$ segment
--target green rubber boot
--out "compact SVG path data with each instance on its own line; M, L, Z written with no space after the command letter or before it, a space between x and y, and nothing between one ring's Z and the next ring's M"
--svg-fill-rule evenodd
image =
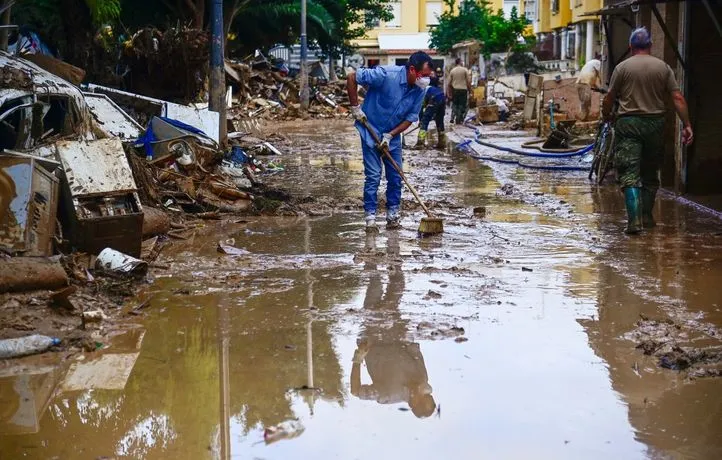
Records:
M641 210L642 206L641 191L641 187L628 187L623 190L625 199L625 204L627 213L628 221L625 231L626 234L638 234L642 229L642 221Z
M652 190L647 188L642 188L641 194L642 202L642 224L643 228L654 228L656 225L653 215L653 211L656 195L656 190Z
M425 143L427 135L427 131L423 130L419 130L419 133L417 137L417 141L414 147L416 149L422 149L425 147Z

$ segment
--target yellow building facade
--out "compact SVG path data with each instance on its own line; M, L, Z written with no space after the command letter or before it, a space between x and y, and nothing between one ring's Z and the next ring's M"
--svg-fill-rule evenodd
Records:
M530 4L534 4L538 10L533 24L540 51L539 53L543 60L559 61L559 69L563 70L567 68L580 68L587 61L594 58L600 49L599 40L599 17L592 15L603 7L603 0L525 0L528 9Z
M365 60L365 65L376 65L397 64L403 62L412 51L423 50L429 53L435 60L438 67L444 59L428 47L430 36L429 32L438 22L438 17L449 9L448 5L442 0L400 0L390 3L394 17L391 21L377 23L366 34L362 39L357 40L353 43ZM524 13L525 0L489 0L489 6L495 12L502 9L506 14L511 12L512 7L516 7L520 15ZM458 12L458 5L462 2L456 0L454 9ZM530 26L529 33L533 33Z

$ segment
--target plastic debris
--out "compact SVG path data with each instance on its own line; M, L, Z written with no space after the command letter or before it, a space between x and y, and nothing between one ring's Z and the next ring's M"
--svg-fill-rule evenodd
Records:
M97 257L95 265L96 269L108 273L129 276L143 276L147 273L148 267L147 262L132 257L110 248L106 248Z
M0 359L4 359L20 357L44 352L52 346L60 344L61 340L57 338L53 338L42 335L32 335L19 338L0 340Z

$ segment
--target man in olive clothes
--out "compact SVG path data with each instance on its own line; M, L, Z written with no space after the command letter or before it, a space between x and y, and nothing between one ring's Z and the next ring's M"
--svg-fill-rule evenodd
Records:
M655 224L652 214L655 197L660 184L659 176L664 152L664 122L667 102L671 100L677 113L683 124L682 141L688 145L693 141L693 131L690 123L687 104L677 84L673 71L665 62L650 55L652 41L649 33L644 27L632 31L629 42L632 56L617 66L612 74L609 91L605 97L602 110L605 119L610 119L615 100L619 103L615 128L615 161L618 179L624 194L628 220L625 232L629 234L639 233L644 228L652 228Z

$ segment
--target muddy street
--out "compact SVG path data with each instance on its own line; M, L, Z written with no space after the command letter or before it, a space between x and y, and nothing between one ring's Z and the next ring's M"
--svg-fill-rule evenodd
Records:
M446 224L443 235L420 239L416 232L422 211L404 191L402 230L365 234L361 196L363 174L358 135L349 122L315 120L273 126L287 138L280 161L285 169L264 179L290 192L303 215L254 216L206 222L189 241L173 243L156 262L162 266L126 305L144 305L109 343L98 352L47 354L13 361L0 369L0 458L179 458L329 458L362 459L431 458L722 459L722 333L722 221L665 195L657 206L658 228L634 238L621 233L625 220L622 198L615 186L592 187L583 172L542 171L472 158L469 151L404 151L408 176ZM494 141L519 145L530 133L483 128ZM474 133L459 127L450 140L459 143ZM34 369L17 377L17 366ZM476 154L489 154L483 146L475 145Z

